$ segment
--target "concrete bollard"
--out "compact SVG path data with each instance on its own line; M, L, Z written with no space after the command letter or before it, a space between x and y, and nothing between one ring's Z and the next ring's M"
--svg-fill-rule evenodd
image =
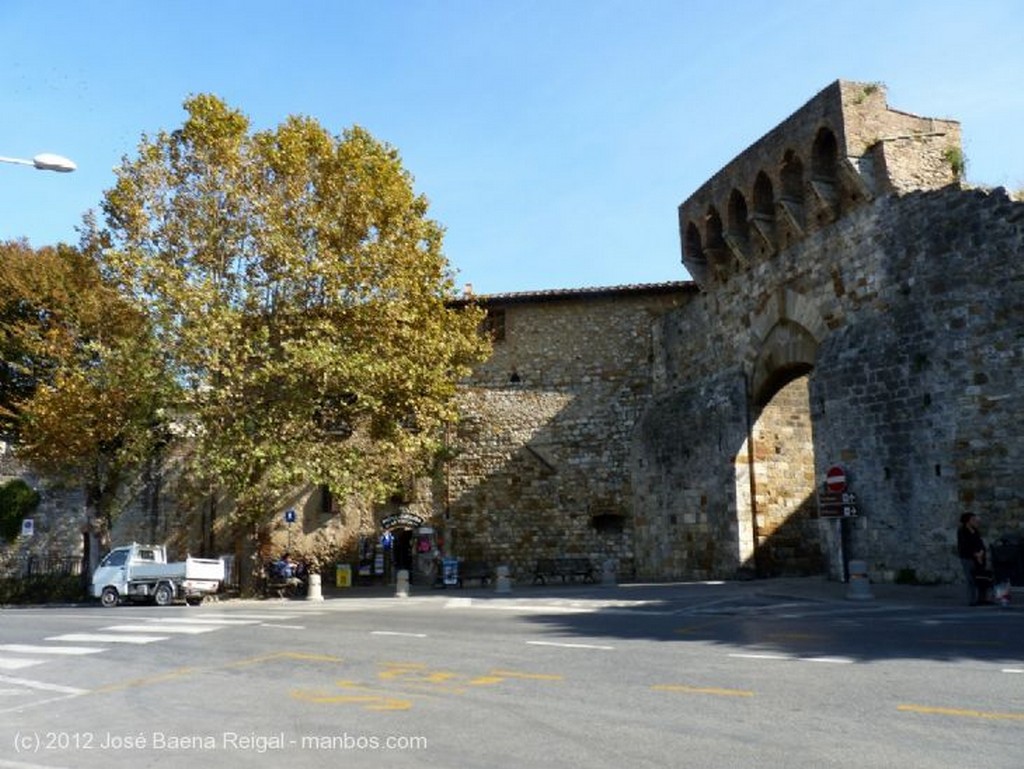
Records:
M608 558L602 562L602 571L601 584L604 586L613 586L617 585L617 560L613 558Z
M511 585L511 580L509 574L509 566L503 565L496 568L496 581L495 592L501 594L507 594L512 592Z
M849 578L847 594L847 598L851 600L869 600L874 598L873 594L871 593L870 584L866 562L861 560L851 560L849 563Z
M409 595L409 571L404 569L397 572L396 585L396 592L395 596L399 598L407 598Z
M306 599L312 601L323 601L321 576L318 572L314 574L309 574L308 577L307 594Z

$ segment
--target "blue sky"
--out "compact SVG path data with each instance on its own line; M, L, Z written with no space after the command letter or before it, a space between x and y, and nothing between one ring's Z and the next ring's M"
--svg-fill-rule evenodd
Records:
M756 0L291 0L3 0L0 6L4 43L0 51L0 155L28 158L43 151L72 157L80 170L60 175L0 163L0 240L25 237L35 246L75 241L83 212L97 208L122 156L133 154L142 133L175 128L185 119L181 104L190 93L212 92L249 115L255 128L272 128L290 114L310 115L335 134L356 123L397 148L436 219L447 228L445 250L457 278L484 293L658 282L688 278L681 264L676 209L684 199L733 157L836 78L885 83L890 107L921 115L961 120L970 183L1024 189L1024 3L1019 0Z

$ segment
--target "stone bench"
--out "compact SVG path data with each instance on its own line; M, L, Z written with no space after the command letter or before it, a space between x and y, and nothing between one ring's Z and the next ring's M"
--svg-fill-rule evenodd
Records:
M560 557L548 559L538 559L533 576L534 584L545 584L549 578L560 577L564 583L578 577L585 582L595 582L595 572L589 558L583 557Z
M463 587L464 582L470 580L475 580L479 582L481 586L486 585L492 580L493 570L489 563L485 561L467 561L459 563L458 578L458 586Z

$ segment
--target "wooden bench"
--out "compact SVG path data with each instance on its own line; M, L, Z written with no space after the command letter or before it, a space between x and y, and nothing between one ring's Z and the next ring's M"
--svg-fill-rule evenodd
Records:
M560 577L564 583L579 576L585 582L595 582L595 576L594 569L588 557L560 557L548 559L538 559L535 569L533 579L534 583L545 584L549 578Z
M458 587L463 587L464 582L468 580L478 580L481 586L486 585L491 581L493 572L490 564L485 561L467 561L459 563L458 578Z

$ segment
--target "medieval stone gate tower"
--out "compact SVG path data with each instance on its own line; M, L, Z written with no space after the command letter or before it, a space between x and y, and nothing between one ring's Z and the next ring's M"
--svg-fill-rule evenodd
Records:
M876 579L954 580L958 566L952 547L958 513L969 509L983 514L992 537L1024 528L1024 503L1016 474L1024 458L1024 248L1024 204L1012 202L1004 190L966 191L960 185L964 165L958 123L889 110L881 85L836 81L722 169L678 208L684 264L701 288L701 296L661 318L655 390L632 438L636 572L659 577L728 576L745 567L761 574L842 572L844 556L867 560ZM861 513L844 524L818 518L816 492L831 465L844 466Z

